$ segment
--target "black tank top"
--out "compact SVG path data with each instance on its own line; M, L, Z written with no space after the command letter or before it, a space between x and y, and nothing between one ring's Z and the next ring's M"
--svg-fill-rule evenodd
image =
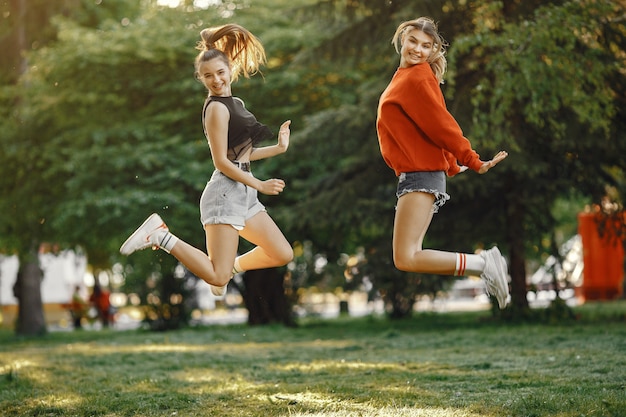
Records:
M257 121L254 115L246 109L242 100L236 97L209 96L205 102L203 109L202 117L203 127L205 135L208 140L208 134L205 123L206 115L206 110L211 103L217 101L223 103L227 108L230 114L228 129L228 145L227 158L232 161L236 161L244 153L258 143L263 140L271 138L273 134L269 128Z

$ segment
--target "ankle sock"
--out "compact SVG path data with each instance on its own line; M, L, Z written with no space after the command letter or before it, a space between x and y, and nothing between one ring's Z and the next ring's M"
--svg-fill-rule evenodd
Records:
M484 271L485 265L485 261L482 257L478 255L461 253L457 253L456 260L456 264L454 274L454 276L459 276L474 275L478 276Z
M235 275L239 273L244 272L239 262L239 257L237 257L234 262L233 269L233 275Z
M159 239L159 248L163 250L169 254L178 241L180 239L168 231Z

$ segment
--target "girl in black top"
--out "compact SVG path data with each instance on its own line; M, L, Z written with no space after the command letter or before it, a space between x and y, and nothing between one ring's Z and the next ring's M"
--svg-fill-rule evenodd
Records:
M276 145L256 148L257 143L272 136L270 130L258 121L245 107L242 100L231 95L231 83L241 75L248 77L254 74L265 61L265 51L259 40L246 29L236 24L228 24L220 27L205 29L201 32L200 52L195 61L196 75L209 92L202 114L204 131L210 148L215 170L203 193L200 203L201 220L205 230L207 254L174 236L157 214L151 215L120 248L121 253L126 255L146 247L160 248L172 254L194 274L208 283L214 295L223 295L233 274L252 269L259 269L286 265L293 257L292 247L257 198L257 191L269 195L276 195L283 191L285 184L283 180L274 178L263 181L254 177L250 170L250 161L268 158L285 152L289 146L290 120L281 124ZM256 245L254 249L237 257L239 236Z

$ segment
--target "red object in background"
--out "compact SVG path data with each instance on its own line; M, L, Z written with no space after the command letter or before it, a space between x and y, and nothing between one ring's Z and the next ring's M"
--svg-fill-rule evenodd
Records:
M624 267L624 248L612 227L608 227L601 237L597 226L604 217L598 213L579 213L578 218L580 235L582 240L584 268L582 285L576 288L576 295L583 300L612 300L621 296L623 291Z

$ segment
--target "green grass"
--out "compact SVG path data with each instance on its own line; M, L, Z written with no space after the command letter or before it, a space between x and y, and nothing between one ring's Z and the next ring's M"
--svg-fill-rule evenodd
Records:
M164 333L100 331L53 333L39 339L17 339L8 331L0 332L0 416L320 416L341 417L364 416L392 417L403 416L465 417L486 416L626 416L626 302L585 305L577 310L579 322L559 325L507 324L488 321L488 313L420 314L409 320L391 322L383 318L340 319L324 321L305 321L296 329L280 327L215 326Z

